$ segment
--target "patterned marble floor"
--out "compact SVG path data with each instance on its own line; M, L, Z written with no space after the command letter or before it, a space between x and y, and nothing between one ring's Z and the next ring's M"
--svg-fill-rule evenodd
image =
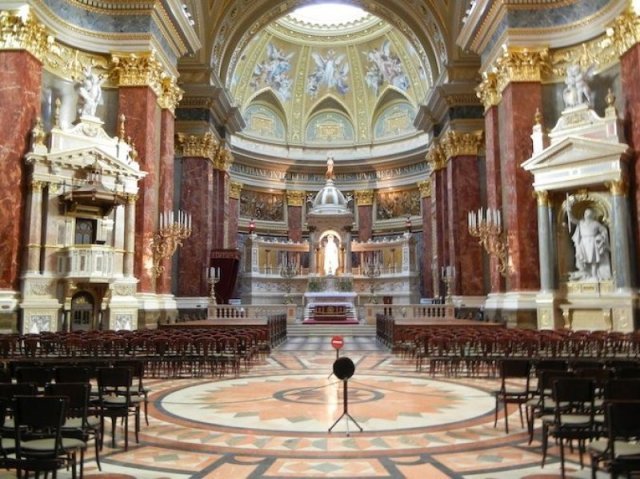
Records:
M319 346L312 351L288 346L280 348L237 378L210 379L148 380L152 389L149 426L143 426L139 445L130 438L130 450L124 453L120 443L118 448L110 449L108 436L101 457L103 470L99 473L89 451L85 469L85 478L151 479L334 478L374 478L547 479L560 477L557 447L552 448L545 468L540 467L540 441L528 446L526 430L520 428L517 411L510 411L511 434L505 435L502 420L493 428L493 399L491 392L496 386L496 380L466 378L448 379L415 372L413 362L380 350L373 339L346 340L348 355L356 365L356 372L348 382L349 413L365 431L361 432L344 416L330 434L327 430L343 413L343 383L330 374L336 355L323 339L302 342ZM580 469L576 455L570 455L567 464L568 478L589 478L590 468ZM0 478L16 477L6 471ZM68 478L70 474L63 472L57 477Z

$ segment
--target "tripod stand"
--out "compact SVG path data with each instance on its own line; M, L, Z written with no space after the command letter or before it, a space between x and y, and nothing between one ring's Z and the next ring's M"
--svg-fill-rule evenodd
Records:
M360 431L363 432L363 429L352 416L348 413L348 379L343 379L343 412L340 416L329 429L328 432L332 432L332 430L344 416L346 420L346 434L349 438L350 435L349 428L349 420L351 420Z

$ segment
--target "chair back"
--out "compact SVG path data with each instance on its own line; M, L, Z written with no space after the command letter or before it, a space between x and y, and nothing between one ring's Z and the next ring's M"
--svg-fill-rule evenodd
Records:
M16 447L16 457L18 461L27 460L23 468L29 470L28 459L46 459L57 460L66 454L62 445L61 429L65 419L66 403L66 398L55 396L16 396L13 403ZM42 440L49 439L51 444L51 448L38 448L37 452L30 452L22 447L25 442L34 439Z
M573 377L566 377L562 378L557 378L553 381L552 392L552 398L556 405L556 417L568 413L588 413L593 415L595 409L594 405L595 401L595 381L589 378Z
M635 400L640 401L640 379L620 379L612 378L605 384L604 391L604 400Z
M131 390L133 374L130 368L126 367L116 367L112 368L99 368L97 371L99 397L102 402L106 396L122 396L126 398L127 402L121 406L129 407L131 396Z
M66 398L66 418L81 418L85 425L88 412L90 392L90 384L81 382L74 382L70 383L50 383L45 388L45 396L57 396Z
M611 452L611 461L610 465L612 470L640 471L640 456L636 455L631 456L621 457L617 454L615 449L618 441L634 441L640 439L640 402L636 401L610 401L606 403L605 414L605 423L607 424L608 442L608 446Z
M56 383L89 383L91 380L91 372L89 368L82 366L60 366L55 368L55 379Z
M44 388L46 384L52 381L53 377L53 372L51 368L43 366L37 366L33 367L19 367L16 371L16 379L18 383L32 383L39 387Z

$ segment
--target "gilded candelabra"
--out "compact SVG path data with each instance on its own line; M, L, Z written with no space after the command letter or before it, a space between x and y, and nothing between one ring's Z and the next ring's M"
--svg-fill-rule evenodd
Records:
M377 303L377 299L375 295L376 290L375 287L375 278L379 277L381 273L380 263L376 258L372 258L365 261L363 271L364 275L369 279L370 290L371 300L372 303Z
M164 265L162 264L164 260L171 257L186 238L190 237L192 231L191 226L191 216L183 211L178 211L175 217L173 211L168 211L160 215L158 231L155 233L151 243L151 247L153 254L153 265L152 270L153 276L157 278L164 273L165 269Z
M486 210L481 208L476 212L472 211L468 213L468 229L470 234L474 237L478 238L479 242L489 255L496 257L498 260L498 270L502 276L506 276L508 268L508 247L505 239L502 233L502 223L500 210L487 208Z
M220 280L220 267L210 267L208 270L208 282L210 286L210 293L209 301L210 305L217 305L217 301L216 297L215 286Z

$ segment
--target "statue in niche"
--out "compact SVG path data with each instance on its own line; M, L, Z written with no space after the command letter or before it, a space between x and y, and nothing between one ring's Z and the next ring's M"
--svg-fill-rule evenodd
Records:
M607 228L597 219L594 209L590 207L585 208L582 219L576 219L571 212L571 202L567 206L567 214L570 224L576 225L571 238L574 244L575 252L575 265L577 270L569 274L569 280L588 280L605 281L611 279L610 252L609 234Z
M324 248L324 269L325 275L330 276L335 275L339 265L338 245L335 238L333 234L328 234Z
M97 106L103 104L102 89L102 85L105 80L102 75L99 75L92 71L91 66L85 66L83 69L83 78L78 84L78 91L81 101L78 110L79 117L86 116L95 117Z
M592 92L587 82L593 77L593 66L584 69L580 64L574 63L567 67L565 80L566 86L563 92L563 98L566 108L570 108L585 104L591 106L593 103Z

